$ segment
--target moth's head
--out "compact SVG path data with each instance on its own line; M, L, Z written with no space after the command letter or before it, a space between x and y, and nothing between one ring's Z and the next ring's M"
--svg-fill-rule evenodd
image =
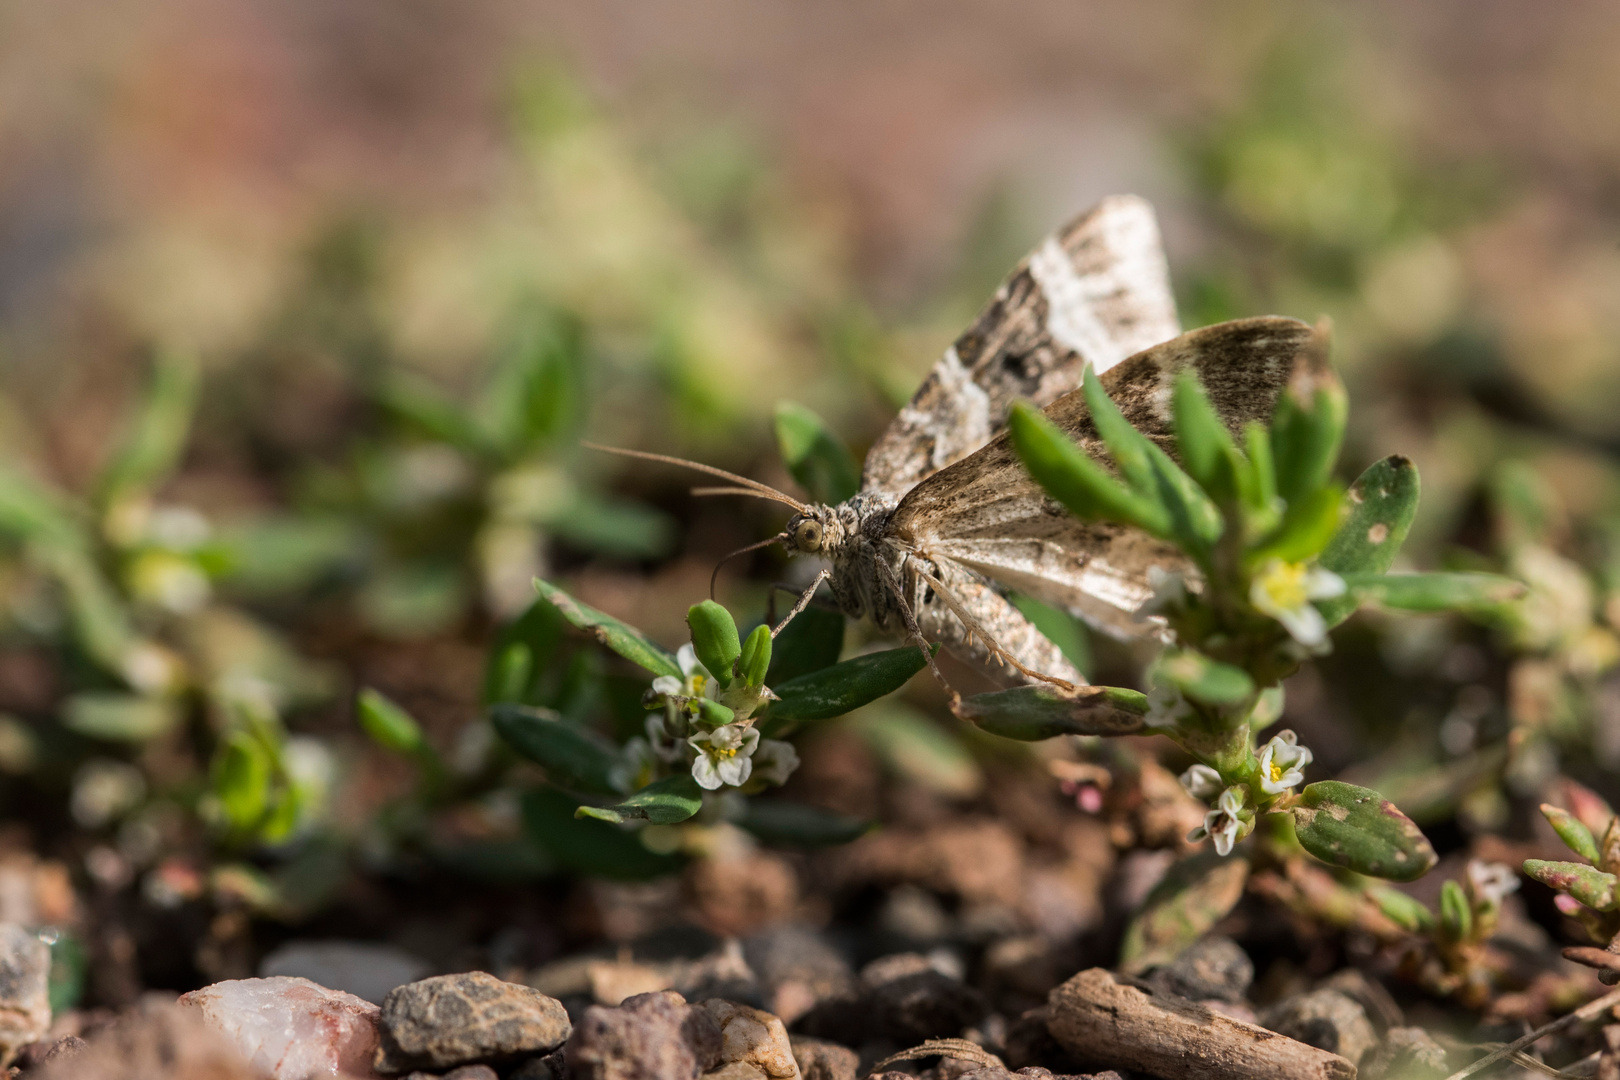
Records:
M790 519L784 531L785 543L791 553L825 555L842 542L844 530L833 508L825 505L810 505Z

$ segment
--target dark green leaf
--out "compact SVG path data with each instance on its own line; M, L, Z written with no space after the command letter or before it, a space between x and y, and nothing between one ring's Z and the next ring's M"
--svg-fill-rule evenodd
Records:
M566 623L557 608L545 599L537 598L524 612L501 629L492 645L484 678L483 699L486 704L504 700L526 701L535 689L535 679L553 659ZM514 685L513 680L516 674L508 665L516 662L505 659L508 651L519 646L529 658L527 683L521 687Z
M1493 574L1469 573L1358 574L1342 575L1352 594L1387 608L1424 613L1437 613L1453 611L1483 613L1499 608L1521 597L1525 590L1522 583Z
M859 489L859 472L850 451L829 430L819 416L804 406L783 401L776 407L775 428L782 457L790 473L815 501L836 505L854 496Z
M534 663L529 646L522 641L512 641L503 647L491 649L485 683L485 704L500 701L522 702L533 679Z
M1545 803L1540 806L1541 812L1567 847L1593 864L1599 862L1599 854L1596 841L1589 829L1572 814L1561 808Z
M768 844L797 847L822 847L839 845L853 841L873 829L876 823L825 810L811 805L773 798L748 800L746 816L740 822L741 826Z
M1215 411L1199 380L1195 368L1188 366L1177 375L1171 398L1174 433L1181 460L1186 471L1218 504L1237 500L1242 482L1240 478L1248 464L1241 461L1229 430Z
M1354 482L1344 502L1340 524L1319 559L1319 566L1339 574L1384 574L1390 569L1409 531L1418 506L1420 487L1418 469L1407 457L1391 456L1373 464ZM1318 607L1330 625L1337 625L1357 608L1357 597L1348 593L1342 597L1319 602Z
M1187 552L1198 553L1205 551L1219 539L1223 529L1223 517L1208 496L1159 446L1150 442L1148 454L1153 473L1158 500L1168 509L1171 523L1171 535Z
M845 620L841 613L812 606L803 611L788 624L773 642L771 662L766 684L773 687L835 664L841 654L845 630Z
M689 609L687 620L696 657L723 688L729 686L733 677L734 666L741 654L738 631L733 618L725 608L712 600L705 600Z
M970 696L962 701L958 714L988 733L1022 741L1040 741L1060 735L1120 735L1139 731L1148 708L1146 696L1136 691L1121 688L1084 686L1070 693L1043 683Z
M496 452L488 443L483 433L469 415L426 383L419 380L397 378L383 386L379 396L380 403L400 420L419 433L477 456L487 456Z
M609 776L617 760L612 750L582 729L559 718L549 710L499 702L490 709L491 720L496 730L518 753L545 768L548 778L561 787L584 792L610 795L617 794Z
M1592 866L1573 862L1533 860L1523 863L1524 872L1530 877L1554 889L1565 892L1584 905L1599 911L1613 910L1616 906L1616 876L1602 871Z
M1440 897L1440 927L1451 942L1461 942L1470 939L1473 927L1473 915L1472 908L1462 887L1455 880L1447 880L1442 885Z
M754 629L743 643L738 665L738 674L746 686L757 687L765 684L766 675L771 663L773 644L770 631L770 627L762 624Z
M1121 952L1121 966L1129 973L1137 973L1171 962L1227 915L1242 897L1249 870L1248 862L1242 858L1221 857L1207 850L1187 857L1172 865L1126 930Z
M682 674L675 657L637 630L614 618L579 602L558 588L541 579L535 579L536 590L574 626L591 634L597 641L620 655L659 676L668 675L681 679Z
M780 699L769 706L772 720L819 720L840 716L898 690L927 664L919 647L909 646L863 655L796 678L772 688Z
M686 820L696 814L702 808L702 790L688 771L655 782L641 789L619 803L607 807L581 806L576 809L575 816L593 818L619 824L632 819L644 819L657 824L671 824Z
M1166 536L1170 528L1170 513L1162 503L1127 489L1033 406L1018 401L1010 411L1008 425L1013 448L1034 479L1056 500L1084 520L1106 520L1139 527L1157 536Z
M684 861L679 857L654 853L642 845L638 833L607 822L574 816L578 801L556 791L539 787L525 793L521 802L525 831L529 838L564 868L577 874L620 880L642 880L672 873L680 869Z
M1338 456L1348 409L1346 393L1327 357L1328 345L1326 330L1319 326L1304 354L1299 358L1288 386L1278 398L1272 420L1270 442L1276 471L1278 495L1290 505L1328 482Z
M109 463L98 485L101 501L105 503L127 492L152 488L175 467L185 446L194 410L199 382L197 365L191 360L169 352L156 357L146 396L122 446Z
M1050 641L1054 644L1082 675L1090 677L1092 666L1092 655L1088 631L1083 623L1066 612L1021 594L1014 594L1010 598L1015 607Z
M1138 495L1150 495L1158 485L1150 455L1154 444L1130 423L1106 391L1095 371L1088 365L1083 373L1082 392L1093 424L1128 487Z
M1309 853L1324 862L1370 876L1399 881L1411 881L1430 870L1438 858L1420 830L1401 811L1374 791L1337 781L1322 781L1302 788L1300 801L1291 810L1298 840Z
M1153 677L1175 687L1188 697L1203 704L1214 706L1235 705L1249 698L1256 691L1252 678L1241 668L1212 660L1192 650L1166 650L1153 665Z

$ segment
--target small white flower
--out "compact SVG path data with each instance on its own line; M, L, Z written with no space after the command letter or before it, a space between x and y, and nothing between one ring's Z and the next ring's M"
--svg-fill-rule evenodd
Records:
M1312 762L1314 754L1307 748L1297 744L1297 735L1291 730L1284 730L1272 738L1262 749L1259 760L1261 789L1268 795L1279 795L1304 781L1304 768Z
M1321 645L1325 640L1327 628L1325 620L1311 602L1343 595L1346 589L1343 578L1322 568L1270 559L1255 576L1250 591L1250 602L1258 611L1277 620L1297 642L1310 648Z
M1220 795L1216 808L1207 813L1203 825L1191 831L1187 838L1191 843L1207 838L1212 839L1217 853L1222 856L1230 855L1244 825L1238 815L1244 805L1244 788L1233 786L1228 788Z
M1204 764L1194 764L1179 777L1180 783L1192 797L1207 801L1214 798L1222 792L1224 782L1218 771Z
M684 688L682 681L673 676L665 676L656 677L651 684L653 693L666 697L682 695Z
M687 745L682 737L685 728L671 728L669 717L658 713L654 713L647 716L644 727L646 734L646 740L655 756L666 762L683 762L687 755Z
M793 745L785 741L765 739L761 741L753 757L753 776L773 785L783 785L801 763Z
M609 772L609 779L615 789L626 795L632 794L650 783L658 777L659 757L653 744L647 739L636 737L631 739L624 745L621 758Z
M1519 878L1511 867L1502 863L1488 863L1478 859L1469 861L1467 872L1470 886L1476 901L1490 907L1499 907L1506 895L1518 890L1520 886Z
M1190 715L1193 710L1191 705L1177 688L1166 682L1156 682L1150 688L1147 695L1149 710L1144 720L1144 726L1151 728L1173 727L1182 719Z
M751 759L760 741L760 734L754 727L733 723L690 737L687 743L699 752L692 766L693 775L700 786L708 790L716 790L724 785L739 786L747 782L752 772L753 764Z
M704 666L696 658L694 647L690 642L681 646L677 652L677 662L683 674L685 681L684 695L691 697L707 696L713 699L715 690L713 678Z

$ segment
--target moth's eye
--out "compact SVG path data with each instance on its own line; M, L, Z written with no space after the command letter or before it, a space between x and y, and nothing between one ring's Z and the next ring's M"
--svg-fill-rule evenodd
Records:
M801 551L810 552L820 549L822 538L822 529L819 523L812 521L805 521L797 528L794 539L796 545Z

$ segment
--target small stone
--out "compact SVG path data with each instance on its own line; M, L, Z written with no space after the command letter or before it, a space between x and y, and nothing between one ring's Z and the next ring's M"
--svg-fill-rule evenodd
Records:
M395 988L386 997L379 1016L383 1036L374 1061L379 1073L400 1073L412 1068L439 1069L546 1053L567 1041L572 1026L561 1003L528 986L506 982L481 971L429 978Z
M424 960L394 946L356 941L326 940L322 941L292 941L271 952L260 964L258 974L262 977L286 976L303 977L329 988L350 993L379 1005L388 993L396 987L421 979L430 972L430 965Z
M772 1080L799 1080L800 1075L784 1024L781 1019L767 1012L719 999L702 1002L698 1007L708 1012L721 1030L721 1061L727 1064L743 1062L755 1067Z
M0 927L0 1066L7 1064L22 1046L41 1040L50 1027L51 1017L48 995L48 979L50 967L50 949L37 936L16 923L2 923Z
M1356 968L1345 968L1322 982L1319 987L1341 991L1363 1007L1376 1029L1382 1033L1404 1025L1403 1010L1385 987Z
M823 1000L852 993L855 985L854 972L845 957L814 929L800 924L786 924L763 932L743 942L745 958L767 994L771 1011L790 1024Z
M50 1045L40 1059L40 1065L56 1060L76 1055L87 1049L89 1045L87 1041L79 1037L70 1035L61 1039Z
M493 1068L482 1064L459 1067L447 1073L413 1072L405 1076L402 1080L501 1080Z
M532 1058L522 1064L509 1075L507 1080L565 1080L567 1073L564 1052L560 1049L543 1057Z
M570 1080L695 1080L721 1063L721 1029L706 1009L690 1007L678 993L666 991L629 997L620 1007L589 1006L566 1044L566 1061Z
M790 1036L790 1046L803 1080L856 1080L859 1067L859 1056L855 1051L829 1041L801 1036Z
M1154 972L1148 981L1170 992L1193 1001L1216 1000L1238 1003L1243 999L1254 978L1254 967L1246 952L1235 942L1224 936L1210 935L1196 942L1173 961Z
M799 885L792 864L779 854L758 849L696 860L686 870L683 883L687 898L698 920L714 933L724 936L738 936L753 933L768 925L786 921L799 903Z
M703 1074L702 1080L766 1080L767 1074L756 1066L746 1062L731 1062L716 1070Z
M1393 1027L1386 1033L1384 1042L1365 1059L1361 1073L1372 1080L1388 1077L1403 1080L1436 1080L1450 1073L1445 1049L1424 1029L1416 1027Z
M249 1060L276 1080L303 1080L320 1072L369 1076L378 1041L376 1005L354 996L322 987L307 979L287 977L222 981L181 996L178 1005L192 1009L234 1043Z
M1376 1033L1362 1006L1346 994L1334 989L1320 989L1285 1000L1262 1014L1260 1023L1271 1030L1345 1058L1354 1064L1378 1042Z
M263 1080L265 1073L250 1063L231 1041L209 1024L197 1010L169 1004L144 1006L98 1033L85 1048L51 1058L29 1074L29 1080ZM356 1076L369 1076L364 1070Z
M978 991L931 969L890 980L870 991L866 999L881 1033L903 1044L913 1044L932 1038L957 1036L966 1027L980 1020L988 1010L987 1004Z

